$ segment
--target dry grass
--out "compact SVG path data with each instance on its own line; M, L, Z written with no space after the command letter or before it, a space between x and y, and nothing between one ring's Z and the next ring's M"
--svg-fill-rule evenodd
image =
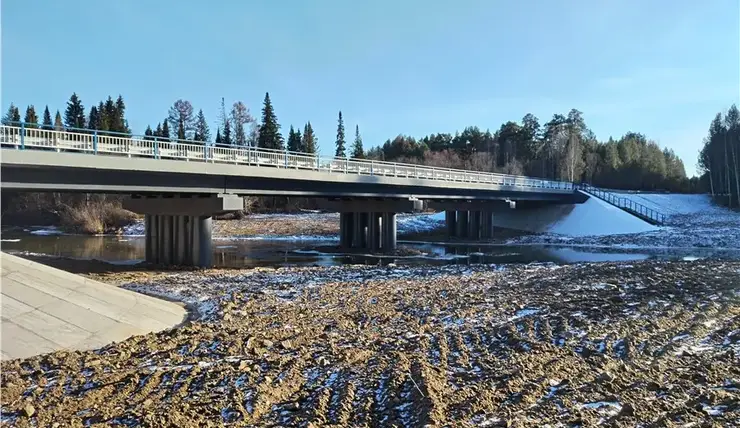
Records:
M120 202L114 201L93 201L70 205L65 205L61 211L60 221L63 228L72 232L88 234L117 233L125 226L137 220L135 214L122 208Z

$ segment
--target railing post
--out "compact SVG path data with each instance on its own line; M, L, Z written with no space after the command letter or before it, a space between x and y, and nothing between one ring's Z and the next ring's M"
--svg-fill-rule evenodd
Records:
M97 154L98 152L98 134L97 130L95 130L93 136L93 148L94 154Z
M154 148L154 157L155 159L159 159L158 141L158 137L154 137L153 150Z
M374 175L374 163L371 159L370 166L370 175Z
M25 122L21 122L20 127L20 149L23 150L25 149Z
M288 164L288 152L286 148L286 151L284 153L284 166L287 170Z
M316 170L319 171L320 169L320 157L317 153L316 158Z

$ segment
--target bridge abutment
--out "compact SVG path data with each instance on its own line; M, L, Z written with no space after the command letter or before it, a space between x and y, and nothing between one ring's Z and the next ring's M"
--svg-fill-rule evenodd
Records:
M145 261L155 264L209 267L213 264L212 234L212 216L218 214L231 211L237 211L243 208L243 199L236 195L220 195L209 197L138 197L125 200L122 208L145 215Z

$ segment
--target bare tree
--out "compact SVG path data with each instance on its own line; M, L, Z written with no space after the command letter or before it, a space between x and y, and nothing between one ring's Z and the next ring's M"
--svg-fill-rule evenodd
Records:
M254 124L255 120L246 106L243 102L239 101L233 104L231 112L231 118L234 128L234 141L237 146L249 146L253 136L253 130L250 128L250 134L248 139L245 129L245 124Z
M186 100L178 99L169 110L168 120L170 129L178 129L182 120L182 122L185 133L186 139L192 139L195 128L195 116L193 112L192 104Z

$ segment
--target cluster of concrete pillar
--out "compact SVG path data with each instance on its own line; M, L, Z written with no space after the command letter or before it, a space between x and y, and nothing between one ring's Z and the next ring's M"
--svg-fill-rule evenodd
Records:
M447 230L447 234L449 238L457 238L471 240L478 240L491 239L493 236L493 213L490 211L483 211L477 210L473 211L463 210L448 210L444 212Z
M392 251L396 249L397 245L397 236L396 213L392 212L342 212L340 215L340 245L345 248L350 248L367 249L373 251Z
M212 218L208 216L174 215L145 215L145 221L146 261L154 264L175 265L185 265L207 267L212 265Z

